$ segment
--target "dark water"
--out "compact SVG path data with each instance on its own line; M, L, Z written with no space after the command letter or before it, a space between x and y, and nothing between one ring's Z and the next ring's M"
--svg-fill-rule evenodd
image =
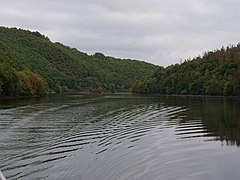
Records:
M213 179L227 179L231 180L240 179L240 98L177 97L147 97L125 96L94 96L66 95L64 96L52 96L41 99L15 100L0 101L0 168L9 180L17 179L38 180L42 179L111 180L129 179L154 180L169 180L176 179L180 180Z

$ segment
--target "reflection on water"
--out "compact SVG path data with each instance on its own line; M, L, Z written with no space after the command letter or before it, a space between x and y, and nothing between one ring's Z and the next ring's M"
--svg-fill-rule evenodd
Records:
M173 97L169 96L155 97L115 96L97 96L64 95L60 96L51 96L39 99L5 100L0 103L0 168L8 179L85 179L93 180L98 179L207 179L238 179L240 175L238 168L240 164L240 122L239 99L223 98L189 97Z
M225 98L217 97L219 98L209 97L168 97L166 102L170 105L185 106L189 108L187 115L187 118L183 119L183 123L185 121L189 122L191 118L192 119L199 119L204 126L205 131L213 136L218 140L220 140L227 145L235 145L240 146L240 98Z

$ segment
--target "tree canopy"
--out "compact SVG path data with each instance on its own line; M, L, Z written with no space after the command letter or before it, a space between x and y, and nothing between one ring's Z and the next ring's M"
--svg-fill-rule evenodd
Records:
M49 90L53 90L57 92L68 91L69 89L77 91L98 92L115 92L130 91L131 86L134 81L151 75L157 68L157 66L141 61L125 59L120 59L106 56L103 54L98 52L93 55L89 55L79 51L75 48L71 48L58 42L56 43L51 42L49 38L39 33L21 29L0 27L0 96L41 95L45 94Z
M142 80L137 80L133 83L132 88L132 92L145 93L172 94L207 95L240 95L240 45L226 47L218 50L207 52L201 57L197 57L191 60L187 60L181 64L177 64L169 66L165 68L160 68L154 73L149 77Z

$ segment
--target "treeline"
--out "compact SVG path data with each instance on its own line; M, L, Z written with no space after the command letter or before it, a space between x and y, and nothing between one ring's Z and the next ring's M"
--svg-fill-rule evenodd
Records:
M74 48L71 48L60 43L52 43L49 38L39 33L21 29L0 27L0 96L12 96L39 95L45 94L48 90L58 92L68 91L107 92L129 92L132 84L135 80L150 76L159 67L145 62L133 60L108 57L101 53L96 53L91 56L85 53L81 52Z
M240 95L240 46L239 44L235 46L230 46L226 48L205 53L202 57L198 57L191 60L187 60L181 64L172 65L166 68L160 68L151 76L142 80L138 80L134 82L132 88L132 92L143 93L173 94L190 95Z

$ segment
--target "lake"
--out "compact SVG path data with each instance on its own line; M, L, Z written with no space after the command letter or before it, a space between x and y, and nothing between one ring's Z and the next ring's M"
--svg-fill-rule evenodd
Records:
M212 179L221 180L229 179L234 180L240 179L240 98L173 96L154 96L112 95L52 95L44 98L9 100L0 100L0 168L5 176L10 180L18 179L27 180L55 179L60 180L70 179L77 180L124 180L128 179L155 180L189 180Z

